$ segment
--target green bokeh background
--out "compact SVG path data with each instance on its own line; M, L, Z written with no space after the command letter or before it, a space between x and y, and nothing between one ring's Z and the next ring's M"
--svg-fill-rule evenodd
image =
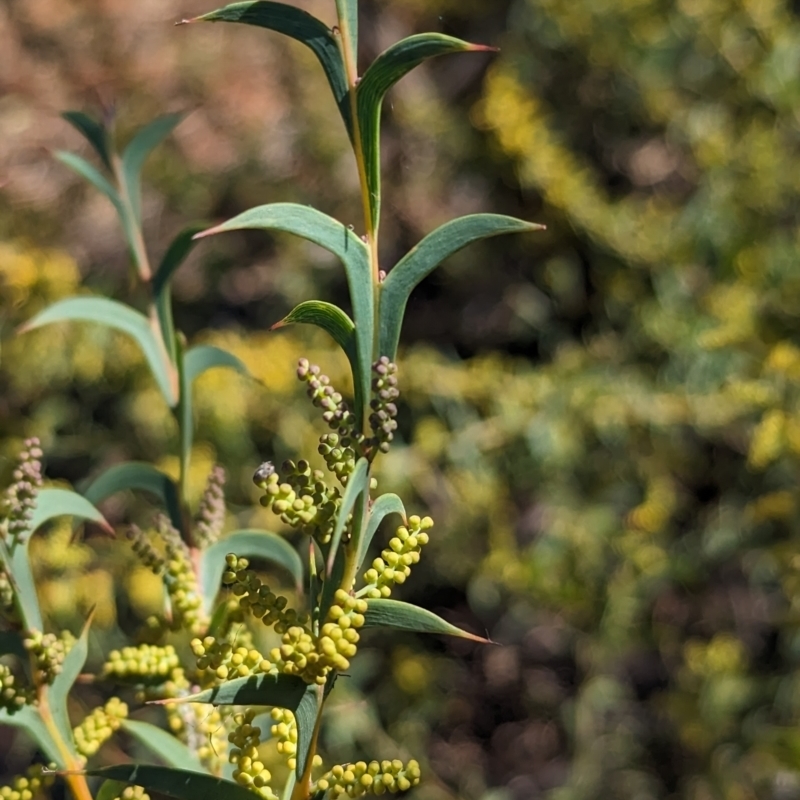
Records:
M362 0L362 65L401 36L432 29L502 48L498 55L459 55L417 70L392 90L384 115L384 269L434 227L460 214L492 210L546 223L548 232L478 244L448 261L412 297L402 339L400 440L382 465L381 488L402 494L409 509L436 519L432 543L401 595L500 643L492 648L404 635L368 638L325 735L333 758L416 756L429 776L417 797L501 800L683 797L698 800L800 797L800 516L797 480L800 451L800 271L797 261L800 165L800 17L788 0ZM199 0L8 0L0 8L0 448L6 473L24 435L43 438L48 478L75 484L121 458L145 459L175 470L176 430L133 344L96 327L73 325L13 337L14 327L54 299L82 290L138 302L111 206L50 158L47 150L87 148L57 115L64 108L115 108L119 139L160 112L192 111L146 166L144 212L149 251L157 256L186 221L223 218L271 200L310 203L361 230L354 160L312 54L265 31L222 25L171 26L172 21L211 9ZM250 476L260 460L312 455L322 428L293 377L294 361L304 354L346 386L346 364L323 334L304 329L267 332L297 301L317 297L347 304L344 275L323 251L289 238L230 234L201 245L176 277L177 322L191 340L223 343L248 363L255 381L212 371L200 381L192 489L195 501L215 460L229 471L230 526L276 525L256 503ZM93 536L71 545L68 529L56 528L39 538L40 591L53 626L75 629L99 599L94 662L135 632L159 597L124 545ZM25 746L0 730L0 765L8 772L25 765ZM115 522L147 517L148 508L119 497L104 509ZM333 0L297 3L333 23ZM91 686L75 702L88 704L101 690Z

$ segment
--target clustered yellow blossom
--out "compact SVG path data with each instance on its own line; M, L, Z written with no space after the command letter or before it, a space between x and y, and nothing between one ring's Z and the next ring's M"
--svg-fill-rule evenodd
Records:
M35 630L29 632L28 636L23 642L26 649L32 657L34 670L33 679L35 684L51 684L57 675L61 672L64 659L75 642L75 638L70 632L66 631L59 637L51 633L45 634Z
M120 727L121 723L128 715L128 706L118 698L112 697L104 706L94 709L83 721L80 725L73 729L73 736L77 752L85 758L89 758L96 753L99 749L113 734Z
M296 759L297 751L298 734L296 722L294 715L289 709L275 707L270 712L274 723L271 727L271 734L276 741L278 752L287 759L287 765L291 770L295 770L297 763ZM312 766L319 767L323 764L321 756L315 754L312 760Z
M361 591L369 598L389 598L393 584L403 584L410 575L411 566L419 562L421 549L430 540L427 531L433 527L433 520L427 516L423 518L414 515L409 517L407 526L400 526L386 548L382 551L381 556L374 560L371 568L364 573L365 587Z
M25 776L15 776L11 783L0 787L0 800L32 800L42 789L49 788L54 780L54 775L48 774L43 774L45 768L41 765L35 764L27 769ZM54 769L56 765L49 765Z
M396 759L392 761L372 761L368 763L361 761L354 764L337 765L316 782L314 789L321 792L327 792L329 797L333 800L345 794L352 799L367 794L379 795L409 790L419 784L421 772L418 762L412 760L404 765L402 761Z
M248 709L245 713L237 714L234 718L236 728L229 734L228 739L232 746L229 756L230 762L235 765L232 777L237 783L250 789L266 800L277 800L277 796L270 788L271 774L260 759L258 750L261 743L260 735L261 731L260 727L252 725L255 715L254 709Z
M143 644L135 647L131 646L111 651L102 672L103 676L121 681L147 685L160 684L171 678L180 667L179 657L172 645L161 646L147 644Z
M31 688L17 686L17 681L10 668L4 664L0 664L0 709L4 709L11 714L28 704L34 702L35 696Z

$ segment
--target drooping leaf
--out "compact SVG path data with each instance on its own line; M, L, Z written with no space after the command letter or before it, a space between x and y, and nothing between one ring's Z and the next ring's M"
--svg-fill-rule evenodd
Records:
M234 782L199 772L168 767L137 764L127 764L100 768L87 771L88 775L145 787L145 788L178 800L252 800L253 794L250 790Z
M405 524L406 514L403 502L396 494L387 493L377 498L373 504L362 536L357 531L354 540L354 545L357 549L358 555L357 559L358 569L360 570L375 534L382 521L390 514L398 514Z
M76 111L62 112L61 116L82 134L92 146L100 157L106 167L111 171L111 146L109 134L105 127L84 113Z
M23 543L16 546L11 553L4 544L0 549L1 559L7 563L14 586L17 605L26 629L43 630L43 622L34 579L31 569L28 550L30 539L29 535ZM99 524L109 533L113 530L102 515L88 500L72 491L55 488L44 488L38 492L37 503L30 521L30 530L32 534L47 521L62 516L70 516L93 521Z
M106 298L94 297L72 297L57 302L42 311L20 328L23 333L55 322L70 321L78 321L98 323L127 334L134 338L144 355L163 395L170 406L177 404L177 377L170 363L163 343L154 331L154 325L146 316L126 305Z
M137 225L141 225L141 172L144 162L155 147L162 142L184 117L183 113L174 113L159 117L138 131L124 150L122 157L122 173L132 214Z
M193 416L193 383L195 379L208 370L215 368L230 368L245 376L249 374L247 368L238 357L218 347L207 345L200 345L190 349L183 354L183 364L181 372L182 381L180 405L181 421L183 434L182 447L182 458L188 460L192 446L194 421Z
M229 553L248 558L256 558L276 564L286 569L291 575L298 590L302 587L303 568L301 558L297 552L283 537L267 531L251 529L237 531L212 545L201 554L200 569L200 584L206 609L209 612L220 587L221 576L225 568L225 556Z
M171 360L175 363L177 356L171 301L171 278L196 244L195 235L208 226L202 223L196 223L186 227L174 238L153 275L152 284L154 298L166 347Z
M341 115L352 140L352 118L348 95L348 83L339 46L333 33L325 24L310 14L296 7L281 3L264 0L251 0L247 2L234 3L189 21L237 22L270 29L288 36L302 43L311 49L317 57L325 73Z
M422 633L430 633L454 636L484 643L492 643L489 639L469 633L451 624L432 612L414 605L400 601L385 599L370 599L368 605L365 627L382 627Z
M490 214L477 214L463 217L449 222L429 234L419 243L393 268L380 288L381 295L379 312L380 338L380 354L395 359L403 319L408 298L415 287L429 274L448 257L475 241L504 234L529 232L543 230L544 226L502 215Z
M357 70L358 44L358 0L336 0L337 11L337 15L340 21L341 35L347 42L353 58L353 67Z
M47 691L48 703L53 720L62 740L72 749L73 745L72 730L68 713L68 697L86 661L88 650L88 636L94 612L92 612L84 625L82 632L67 654L62 664L62 668Z
M261 674L227 681L218 686L181 698L152 701L159 705L190 702L210 704L215 706L230 705L278 706L295 712L299 705L307 688L307 684L300 677L281 674Z
M314 325L326 331L342 349L348 357L354 376L358 373L359 368L354 323L344 311L337 306L323 301L305 301L296 306L285 318L271 327L271 331L290 324L302 323Z
M49 760L55 762L58 768L63 769L67 766L63 756L46 727L37 708L31 705L27 705L12 714L4 709L0 709L0 726L9 726L24 730L33 741L37 743L46 754Z
M356 332L359 371L354 375L356 390L356 415L361 421L370 390L370 375L374 321L374 305L368 249L359 237L341 223L310 207L289 203L278 203L253 208L222 224L203 232L199 237L235 230L246 229L280 230L302 237L330 251L342 261L346 270Z
M121 198L115 187L92 165L81 157L66 151L57 151L54 155L56 159L74 171L106 196L110 200L121 217L125 216L125 209Z
M145 491L159 499L168 513L173 526L180 530L183 525L177 488L171 478L150 464L142 462L125 462L111 467L95 479L84 491L84 496L93 503L97 504L120 491L133 490Z
M30 521L30 531L35 531L45 523L55 518L66 516L70 516L94 522L101 526L107 533L113 533L113 529L101 513L92 503L89 499L73 491L57 488L47 488L41 489L38 494L35 508Z
M327 561L327 576L331 575L335 558L337 554L348 516L353 512L359 498L366 493L368 497L369 473L369 463L366 458L360 458L352 472L349 476L340 507L338 511L336 522L330 544L330 548ZM353 526L355 530L360 527L360 520L354 519Z
M426 33L409 37L393 45L381 54L368 68L357 87L357 112L366 169L373 229L378 229L380 214L380 124L382 103L386 92L407 73L427 59L451 53L487 50L492 48L472 44L438 33Z
M294 712L298 737L296 755L296 768L295 773L298 778L302 777L307 765L311 743L319 709L319 703L322 687L314 685L309 685L306 690L297 708Z
M204 773L209 772L202 764L193 750L170 733L152 724L140 721L127 719L122 722L122 728L168 766Z

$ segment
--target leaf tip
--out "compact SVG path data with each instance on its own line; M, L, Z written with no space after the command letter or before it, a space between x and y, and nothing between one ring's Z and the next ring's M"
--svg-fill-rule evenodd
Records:
M495 46L478 44L472 44L469 45L468 52L490 52L495 53L500 52L500 48Z
M269 329L271 331L277 330L290 324L286 321L286 317L273 324Z

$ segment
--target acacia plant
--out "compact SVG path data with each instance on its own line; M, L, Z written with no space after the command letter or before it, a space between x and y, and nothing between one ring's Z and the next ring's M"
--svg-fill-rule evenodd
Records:
M452 221L427 236L387 273L378 261L381 211L380 120L383 95L406 73L430 57L492 49L435 33L411 36L386 50L361 74L358 63L357 0L336 0L337 25L333 28L289 4L259 1L233 4L188 22L239 22L283 33L310 47L323 68L353 148L363 204L363 235L311 207L288 203L259 206L215 227L192 226L180 233L154 269L141 231L140 170L148 154L180 120L179 114L162 117L143 129L118 154L111 128L75 111L64 115L88 139L100 161L99 169L73 153L57 156L107 196L118 212L138 277L149 299L145 312L108 298L83 296L60 301L38 314L25 329L71 319L106 324L133 337L142 351L178 428L180 475L176 482L149 463L118 464L94 480L81 497L63 490L44 489L32 521L39 480L26 480L26 464L41 474L35 442L27 450L6 500L0 538L3 626L22 661L17 674L5 666L1 722L25 728L68 781L75 797L90 798L87 774L105 778L103 797L142 795L142 787L184 800L216 794L232 800L355 796L408 790L421 779L418 763L396 761L326 765L318 743L324 707L338 675L349 668L364 628L382 627L474 638L431 612L389 597L409 576L434 525L430 517L408 514L400 496L378 493L372 466L394 439L399 393L396 353L406 304L415 286L447 257L477 239L542 227L500 215L476 214ZM257 466L253 479L263 492L262 504L301 535L300 554L282 536L266 531L234 531L221 538L224 514L222 469L213 470L199 508L193 513L185 499L192 440L192 381L210 367L245 368L232 354L210 346L189 347L173 323L169 280L192 246L203 237L244 228L289 232L324 247L340 259L346 271L352 314L319 299L301 303L277 325L308 322L325 330L345 353L352 371L354 396L346 400L317 366L299 358L297 375L328 428L317 448L328 470L313 469L307 459ZM170 732L127 718L126 706L116 697L73 730L65 700L86 659L88 623L79 639L44 632L24 541L41 521L57 514L74 514L105 523L93 505L122 489L145 490L159 499L164 511L145 529L130 525L126 532L140 561L164 578L166 603L138 643L109 654L98 680L137 687L139 698L165 706ZM88 757L120 726L169 765L133 764L84 769ZM255 717L271 707L271 734L290 769L287 785L279 792L260 757L264 722ZM297 587L293 601L275 594L250 565L249 557L274 563L290 573ZM367 557L380 524L391 518L395 533L377 559ZM273 631L277 645L261 653L252 634L260 623ZM191 663L180 662L181 643L194 654Z

